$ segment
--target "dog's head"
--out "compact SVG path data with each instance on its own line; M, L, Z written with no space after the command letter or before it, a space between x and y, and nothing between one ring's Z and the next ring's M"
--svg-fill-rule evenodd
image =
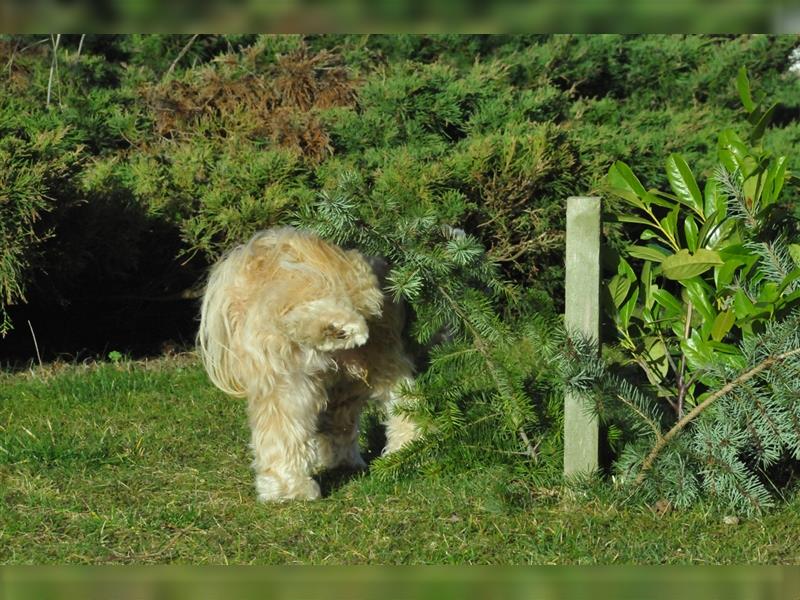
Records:
M301 353L304 361L315 360L323 367L329 359L323 354L364 345L369 334L369 322L380 318L384 299L375 272L359 252L344 250L312 234L288 227L261 232L223 257L211 271L202 303L198 347L209 375L217 386L232 395L244 395L250 371L284 368Z

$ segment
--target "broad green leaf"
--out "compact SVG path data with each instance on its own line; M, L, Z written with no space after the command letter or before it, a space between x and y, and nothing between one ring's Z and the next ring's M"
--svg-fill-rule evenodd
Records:
M671 318L681 315L685 312L684 305L668 291L659 288L653 291L652 295L656 303L663 307L666 311L666 317Z
M668 252L654 245L643 246L631 245L626 248L628 254L632 257L655 262L660 263L667 257L669 256Z
M718 143L719 147L724 147L729 148L740 154L745 154L748 152L747 147L743 141L733 129L728 128L723 130L718 137Z
M704 192L704 213L706 220L705 222L713 221L715 215L720 215L724 217L727 205L723 197L719 193L717 181L711 178L706 181Z
M620 257L617 267L617 271L620 276L626 277L632 281L636 281L637 277L636 274L628 262L624 258Z
M732 234L735 234L736 221L732 219L725 219L712 228L707 235L703 246L709 249L717 249L721 250L732 238Z
M764 174L762 182L761 197L762 206L769 206L772 202L772 191L774 188L774 178L776 174L776 169L777 165L775 161L770 161L770 162Z
M612 219L619 222L633 223L647 225L652 226L654 221L633 215L617 215ZM605 220L611 220L610 218Z
M697 251L698 235L698 227L692 215L687 215L684 221L684 233L688 249L692 252Z
M800 268L794 270L787 274L781 282L778 288L778 293L781 294L788 288L796 281L800 278Z
M630 319L634 311L638 297L639 292L638 287L633 290L632 294L619 311L620 321L624 330L627 330Z
M712 322L716 317L716 311L713 306L712 302L714 295L714 290L698 276L681 282L685 289L688 300L692 302L694 311L701 315L706 322Z
M647 194L646 190L628 165L621 161L616 161L609 170L608 178L613 187L627 189L635 193L639 198L643 198Z
M778 198L785 182L785 175L787 162L787 158L785 156L781 156L776 161L775 175L772 182L772 187L769 194L770 202L775 202Z
M691 170L683 158L683 157L677 154L671 154L667 161L667 175L671 186L677 197L684 203L690 207L703 218L703 200L698 186Z
M628 294L632 282L629 278L618 275L616 275L610 279L608 283L608 290L615 307L619 308L623 303Z
M702 248L691 254L688 249L683 249L676 253L663 259L662 266L664 276L670 279L683 281L694 277L703 273L712 267L724 264L719 254L715 251Z
M726 129L719 135L718 144L718 152L720 160L728 171L732 173L738 169L746 178L755 165L755 161L750 154L748 146L730 129Z
M754 127L751 133L750 138L751 143L755 144L763 135L766 128L773 116L776 108L779 104L775 103L763 113Z
M647 229L642 231L640 235L640 239L645 240L656 239L669 243L659 232L654 231L650 229Z
M746 111L750 113L755 110L756 106L751 97L750 86L745 67L741 66L738 72L737 81L737 87L741 101Z
M644 344L645 354L648 363L655 372L656 376L660 376L661 380L655 381L651 380L652 384L657 385L663 382L663 378L666 377L669 371L669 364L667 356L667 349L661 338L653 336L644 338ZM648 378L650 378L650 373L648 372Z
M665 194L655 189L649 189L646 198L647 203L657 205L666 208L671 209L677 205L680 201L678 198L671 195Z
M720 289L727 287L733 280L734 275L737 269L746 263L746 261L738 257L733 257L731 258L724 259L724 264L715 270L714 279L715 284L719 290Z
M716 217L718 213L716 212L707 213L706 219L701 228L698 234L698 243L699 247L704 247L707 243L709 234L712 228L718 225Z
M675 205L673 209L660 222L663 229L668 232L672 239L678 241L678 230L677 225L680 209L680 205Z
M725 310L727 311L720 312L715 319L711 331L711 336L714 341L720 342L730 330L735 322L735 316L732 310Z
M789 244L788 247L790 256L797 267L800 267L800 244Z
M623 187L612 187L609 188L609 193L613 194L624 200L633 206L642 210L646 210L646 205L634 192L627 188Z
M718 149L718 159L724 168L728 173L734 173L738 169L738 165L732 152L726 147L719 146Z
M696 371L704 370L709 364L713 363L714 357L714 353L710 344L703 340L699 332L693 329L689 339L681 339L681 349L686 357L691 370Z
M653 277L652 274L652 262L646 261L643 266L640 278L641 284L641 288L643 295L643 302L645 310L649 311L652 307L653 303L652 293L653 289L657 289L652 282Z
M738 320L746 319L757 312L754 304L743 290L739 288L734 295L734 304L733 306L735 315Z
M772 282L768 282L762 286L758 296L757 301L760 304L774 304L778 299L780 295L778 283Z

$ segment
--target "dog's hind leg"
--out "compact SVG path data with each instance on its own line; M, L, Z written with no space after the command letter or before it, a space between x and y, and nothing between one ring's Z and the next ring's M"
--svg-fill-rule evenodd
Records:
M297 499L313 500L320 497L320 487L311 475L317 462L315 437L318 407L324 404L324 389L321 398L301 397L310 393L320 393L320 390L303 389L313 386L300 386L300 390L293 390L292 396L251 398L248 407L249 418L252 434L251 447L254 455L253 466L255 473L255 484L259 500L264 502Z
M366 399L365 395L357 390L349 390L347 384L343 384L331 390L329 404L326 410L320 414L318 426L318 454L319 464L326 468L333 468L342 466L359 469L366 468L366 464L361 456L359 445L359 418Z
M399 389L402 385L411 383L412 379L410 374L400 378L391 385L378 390L377 399L382 403L386 416L385 422L386 432L386 445L383 452L385 454L396 451L409 442L419 437L421 431L415 422L405 415L398 412L398 406L403 401Z

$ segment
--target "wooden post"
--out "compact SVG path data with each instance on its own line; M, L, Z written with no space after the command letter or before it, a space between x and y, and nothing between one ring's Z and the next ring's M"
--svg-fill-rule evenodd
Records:
M580 332L599 341L600 296L600 197L569 197L567 201L565 309L565 323L568 330ZM598 425L596 417L591 415L582 399L567 393L565 400L564 431L564 476L595 471L598 466Z

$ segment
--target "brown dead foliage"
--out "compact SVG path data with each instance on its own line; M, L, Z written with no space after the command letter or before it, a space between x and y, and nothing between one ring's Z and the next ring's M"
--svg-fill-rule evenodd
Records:
M32 77L30 64L28 64L32 58L38 60L51 52L50 46L43 43L35 43L23 44L21 40L8 39L0 41L0 80L12 90L21 93L27 90L31 84Z
M227 55L183 80L170 79L145 88L141 92L153 111L156 133L166 137L179 137L187 133L203 119L210 120L222 130L234 128L253 138L266 138L283 147L296 149L316 163L331 153L330 139L317 113L319 109L341 106L352 106L355 101L354 81L346 67L342 66L337 56L327 50L312 55L303 49L281 57L263 73L255 74L249 69L236 69L241 57ZM245 64L253 61L246 55L241 60Z

